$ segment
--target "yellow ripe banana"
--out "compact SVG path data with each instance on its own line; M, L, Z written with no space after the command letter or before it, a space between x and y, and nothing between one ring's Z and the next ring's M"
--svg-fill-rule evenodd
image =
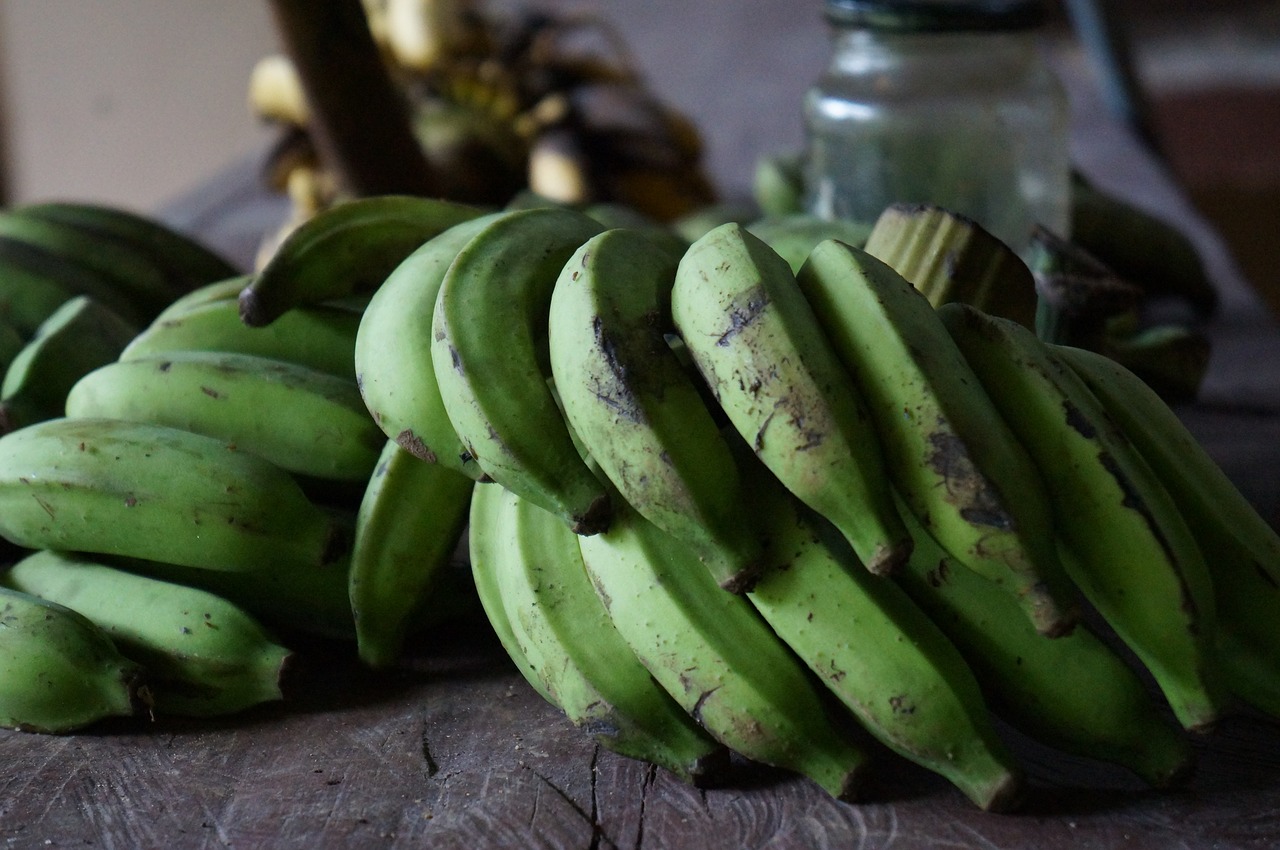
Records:
M297 70L290 59L282 54L272 54L260 58L251 69L248 85L248 104L255 117L305 128L311 118L303 87Z
M1048 494L1038 469L1003 419L924 296L892 268L861 249L828 240L816 246L796 279L865 399L883 448L887 472L906 506L960 563L997 583L1018 599L1024 612L1040 632L1051 635L1067 633L1079 617L1075 595L1055 551Z

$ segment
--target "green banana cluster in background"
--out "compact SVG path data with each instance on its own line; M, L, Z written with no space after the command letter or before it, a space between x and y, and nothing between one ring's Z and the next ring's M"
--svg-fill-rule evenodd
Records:
M1146 382L1111 356L1044 338L1039 283L1026 263L971 222L932 207L892 208L868 230L781 213L755 218L719 208L663 227L615 208L572 208L526 195L502 210L391 195L350 201L319 213L292 232L257 274L210 266L150 300L76 288L90 262L38 301L33 271L5 293L11 429L0 438L0 535L18 551L0 578L0 645L15 649L0 685L0 725L59 733L123 714L216 716L282 698L294 633L346 641L369 667L394 667L411 635L439 617L469 613L449 593L459 574L522 677L600 745L699 784L732 782L732 755L797 772L840 799L857 799L885 750L941 775L983 810L1015 809L1027 780L997 721L1064 752L1118 763L1157 788L1179 782L1192 768L1191 736L1240 709L1280 716L1280 541ZM85 221L18 210L8 214L129 244L105 210ZM154 237L125 268L178 267L172 240ZM57 708L39 700L30 682L45 668L68 684ZM31 236L14 255L76 256L71 242ZM65 338L95 341L84 358L53 354ZM0 222L0 260L7 242L28 230ZM464 545L470 570L449 568Z

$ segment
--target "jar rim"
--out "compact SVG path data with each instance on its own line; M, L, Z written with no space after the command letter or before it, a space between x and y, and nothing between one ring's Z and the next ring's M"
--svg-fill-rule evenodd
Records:
M1029 29L1040 25L1046 16L1042 0L825 0L825 16L833 23L870 29L909 32L940 31L1003 31Z

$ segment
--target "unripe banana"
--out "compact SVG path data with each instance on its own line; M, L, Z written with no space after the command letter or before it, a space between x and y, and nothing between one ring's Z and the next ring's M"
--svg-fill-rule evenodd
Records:
M755 220L745 226L748 231L767 244L786 261L794 273L798 273L809 254L816 245L828 239L836 239L858 247L864 246L871 228L867 224L846 219L823 219L809 213L792 213L787 215L769 216Z
M14 326L30 334L60 306L77 295L83 295L109 308L128 321L140 326L150 320L150 313L114 282L55 252L0 234L0 272L3 276L4 286L0 288L0 307Z
M217 351L178 351L110 363L81 378L66 396L66 416L74 418L110 418L179 428L214 438L261 457L290 472L331 480L365 481L373 471L385 439L367 413L354 382L288 362L258 356Z
M143 709L146 695L141 665L122 656L105 632L78 612L6 587L0 587L0 726L29 732L62 733L76 730L107 718L136 715Z
M1203 553L1167 490L1122 430L1115 425L1083 382L1030 331L1013 322L986 315L966 305L951 304L937 312L991 398L1033 457L1047 484L1054 510L1054 525L1068 572L1085 596L1151 672L1184 728L1207 730L1222 712L1225 691L1215 651L1216 637L1214 591Z
M764 471L751 475L753 513L768 531L767 568L748 598L774 630L878 740L902 756L948 779L982 810L1008 811L1022 802L1023 771L997 733L975 676L955 646L896 584L869 574L837 530L797 501Z
M21 547L111 554L223 570L257 569L276 561L315 566L329 562L339 542L335 520L308 500L290 474L258 456L241 452L219 440L170 427L113 420L64 418L38 423L0 437L0 535Z
M384 447L356 515L348 590L355 623L359 658L373 668L389 667L399 658L406 635L412 633L423 610L429 606L438 575L447 567L467 522L473 480L450 469L421 460L388 439Z
M974 672L996 714L1027 735L1059 750L1125 766L1154 787L1167 787L1189 777L1195 757L1187 739L1156 704L1142 678L1084 622L1069 634L1051 640L1037 633L1006 592L955 562L908 514L904 513L916 543L911 560L895 578L959 649Z
M104 306L83 296L77 296L66 302L38 327L35 333L5 371L0 390L0 430L9 431L40 421L63 415L67 396L75 382L96 368L114 361L137 332L134 326Z
M487 557L474 563L473 569L491 574L484 580L496 583L512 637L552 703L608 750L665 767L687 782L701 783L728 768L728 751L711 739L653 678L618 633L585 572L576 537L557 517L499 486L477 488L473 510L485 532L495 536L481 551Z
M840 527L869 571L888 574L910 554L910 540L894 506L880 444L860 391L836 357L785 260L740 225L731 223L715 228L692 245L681 259L670 299L674 323L698 369L739 434L793 494Z
M270 324L290 309L376 289L408 254L432 237L451 226L481 214L479 209L447 201L420 197L387 195L345 201L321 211L288 233L271 258L238 297L242 320L253 327Z
M567 209L537 208L504 213L468 241L447 270L435 304L431 360L448 415L470 456L493 480L550 510L580 533L591 534L607 526L611 503L603 485L581 458L548 384L547 321L550 298L560 271L576 249L603 228L587 216Z
M436 300L447 269L461 250L476 233L500 214L488 214L456 225L431 238L402 261L376 290L362 314L356 337L354 359L357 381L366 406L383 432L415 456L427 462L440 464L477 480L485 476L457 434L443 403L432 360L432 324Z
M697 549L720 585L737 590L751 585L759 566L761 542L741 508L743 500L736 463L697 387L667 342L667 335L674 332L670 316L670 299L678 258L639 230L611 229L584 242L564 266L552 294L548 326L551 366L560 402L575 435L628 503L657 526Z
M834 240L818 244L796 278L829 338L863 394L882 445L889 476L909 509L959 562L999 584L1018 599L1027 616L1043 634L1067 633L1078 617L1075 595L1055 551L1049 499L1039 471L1002 418L924 296L896 271L867 252Z
M145 666L157 715L212 716L236 712L260 703L283 699L279 681L292 653L275 642L244 610L211 593L122 571L86 557L50 551L32 553L0 575L4 585L74 609L105 630L120 651Z
M229 300L235 302L242 290L253 279L251 274L232 276L199 286L176 298L152 320L151 325L157 325L185 314L192 309L216 302Z
M855 795L866 766L866 756L847 719L836 716L824 690L778 638L745 598L721 589L690 548L659 529L622 503L608 532L578 538L585 566L618 632L658 682L716 739L746 758L805 774L834 797L847 799Z
M182 309L168 310L136 335L119 355L122 361L184 351L217 351L259 356L287 362L353 381L355 340L362 314L345 307L326 304L303 306L291 309L266 327L251 327L240 321L237 299L233 296L200 304L189 303Z

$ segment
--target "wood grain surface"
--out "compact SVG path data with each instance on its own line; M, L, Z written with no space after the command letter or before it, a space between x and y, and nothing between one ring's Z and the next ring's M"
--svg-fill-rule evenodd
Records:
M1033 782L1027 805L1018 815L991 815L977 810L944 782L885 753L867 799L855 804L835 802L808 780L742 763L724 787L696 790L665 772L602 750L533 692L514 671L482 623L473 622L425 633L402 668L380 675L361 669L348 645L304 644L287 701L214 722L169 720L109 723L82 735L50 736L0 731L0 847L7 848L331 848L634 848L684 850L859 848L977 848L1221 850L1280 847L1280 726L1258 718L1235 717L1198 742L1199 770L1187 788L1153 793L1119 769L1062 756L1008 733Z

